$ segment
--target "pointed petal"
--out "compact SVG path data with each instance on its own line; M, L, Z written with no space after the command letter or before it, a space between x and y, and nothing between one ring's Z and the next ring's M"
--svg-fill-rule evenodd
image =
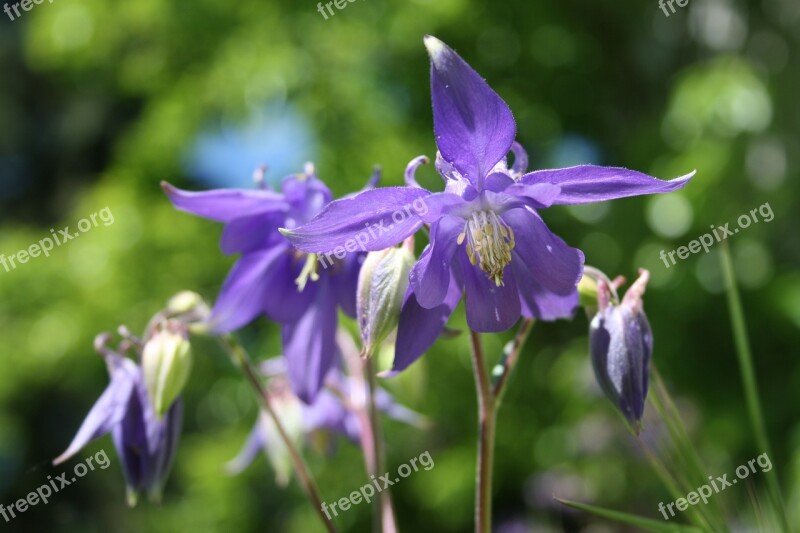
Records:
M447 294L442 304L432 309L426 309L420 305L411 289L402 308L398 327L394 360L391 371L382 377L389 377L405 369L414 362L432 346L444 328L447 321L461 298L462 292L455 276L451 275Z
M412 268L409 277L410 282L419 304L423 307L429 309L440 305L446 297L450 283L450 276L452 257L458 245L458 235L464 230L465 222L463 218L446 215L432 225L430 243L423 252L419 260Z
M313 175L300 174L286 177L282 182L281 189L290 208L288 212L287 221L287 227L295 227L305 223L319 213L333 198L332 194L326 185Z
M694 175L695 171L667 182L639 172L622 168L582 165L563 169L542 170L529 173L522 177L522 182L530 184L548 183L560 186L562 190L553 204L578 204L602 201L632 196L670 192L683 188Z
M503 276L503 285L498 286L491 280L477 267L470 264L466 252L457 254L464 280L466 299L465 304L468 325L473 330L479 332L501 332L511 328L521 315L521 309L516 280L510 266L506 267Z
M400 404L392 397L390 393L383 389L378 387L375 396L375 402L377 409L393 419L417 427L422 427L425 423L425 417L414 411Z
M444 159L450 162L463 176L471 181L481 191L484 178L491 170L509 151L516 135L516 126L510 110L504 101L489 86L478 73L451 49L437 38L427 35L424 40L431 59L431 88L434 118L434 127L437 145Z
M537 213L528 208L511 210L502 214L503 219L514 231L516 243L511 258L516 257L526 266L544 289L562 296L572 294L582 274L584 256L580 250L568 246L558 237L549 230Z
M246 469L255 459L264 447L263 431L261 426L261 422L259 418L249 435L238 455L225 465L225 471L231 475L237 475Z
M281 323L294 322L302 316L316 297L317 282L308 281L301 291L295 281L302 271L304 260L296 258L286 246L287 251L276 259L267 269L261 282L266 288L266 295L263 300L263 309L268 318Z
M242 256L229 273L224 283L209 319L209 325L215 333L226 333L244 326L265 311L267 298L277 289L269 285L269 274L271 270L285 265L289 251L287 244L262 251L249 253ZM284 291L287 287L280 286Z
M177 188L166 182L161 182L162 188L176 208L202 217L221 222L229 222L237 218L258 213L273 212L287 212L288 206L281 195L272 191L260 189L219 189L199 192L185 191Z
M91 409L66 451L53 461L53 465L58 465L69 459L89 442L112 431L124 418L134 386L134 373L137 371L133 362L125 359L122 364L113 370L111 381L100 397Z
M323 385L327 373L333 366L339 355L335 339L337 320L337 314L335 293L326 278L321 278L316 299L297 322L284 325L282 330L284 353L287 362L289 379L296 396L307 403L312 403Z
M280 230L296 248L304 251L318 253L328 253L338 248L349 251L376 251L385 249L398 243L416 231L423 224L417 212L425 209L419 207L431 193L423 189L414 187L387 187L365 191L351 198L344 198L328 204L322 212L307 224L295 229Z
M503 194L511 195L523 201L524 204L536 209L546 208L551 206L559 197L561 193L561 187L547 183L541 183L529 184L520 182L513 185L503 191Z

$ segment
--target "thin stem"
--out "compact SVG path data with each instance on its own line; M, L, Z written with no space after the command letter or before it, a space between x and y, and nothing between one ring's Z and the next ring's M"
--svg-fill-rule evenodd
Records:
M519 354L535 322L533 319L525 319L520 325L518 331L513 340L505 347L503 356L493 370L492 375L494 379L493 390L496 409L500 404L509 378L514 369L519 358Z
M745 318L735 279L734 270L729 248L726 242L723 242L720 253L729 309L733 332L749 417L754 431L756 443L762 452L773 458L764 420L763 413L759 398L752 355L749 342ZM775 510L778 514L784 531L790 531L786 514L781 495L779 482L774 468L767 473L767 485Z
M367 375L369 406L369 418L372 429L373 446L373 450L375 462L375 475L382 475L386 470L386 461L378 412L376 405L376 396L377 386L374 366L371 358L367 358L364 363L364 370ZM381 524L383 533L397 533L396 519L391 496L388 488L380 493L379 497L381 509L380 515L382 518Z
M476 332L470 330L470 338L472 346L473 364L475 376L479 410L479 440L476 470L476 493L475 526L476 533L491 533L491 510L493 458L496 417L494 397L485 364L480 335Z
M287 449L298 477L312 505L329 533L336 533L336 529L331 521L323 511L323 504L315 483L302 457L289 436L271 404L260 377L254 368L246 351L233 336L227 335L219 338L220 344L229 355L234 363L243 373L248 383L256 394L262 409L266 412L273 422L283 443Z

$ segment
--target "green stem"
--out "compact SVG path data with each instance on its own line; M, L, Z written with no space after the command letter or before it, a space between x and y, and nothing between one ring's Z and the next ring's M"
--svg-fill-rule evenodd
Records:
M753 429L757 446L769 457L773 457L764 421L763 412L758 393L757 384L744 313L736 284L733 266L729 246L723 241L720 252L723 276L725 281L729 309L739 366L744 389L748 413ZM767 474L767 486L774 506L785 532L790 532L788 520L781 496L780 485L776 473L773 468Z
M231 358L234 365L242 371L248 383L255 393L263 411L271 418L283 443L287 449L298 477L312 505L329 533L336 533L336 529L331 521L323 511L323 504L315 483L301 455L292 441L271 404L265 388L246 351L231 334L218 338L221 345Z
M494 397L486 368L479 334L470 330L470 338L472 346L472 358L477 390L479 411L479 438L476 471L476 488L475 529L476 533L491 533L491 505L494 443L496 420L496 413Z
M375 471L376 476L383 474L386 470L386 463L379 418L376 403L376 396L377 386L374 366L371 358L367 358L364 363L364 369L367 375L369 406L369 420L371 428L373 451L374 451ZM389 488L380 492L380 511L379 516L381 517L380 530L384 533L396 533L397 529L395 513Z

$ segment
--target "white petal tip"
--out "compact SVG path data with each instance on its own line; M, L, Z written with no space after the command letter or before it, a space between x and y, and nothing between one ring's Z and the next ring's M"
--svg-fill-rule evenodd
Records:
M427 34L424 38L424 43L427 50L433 62L437 63L439 59L447 52L447 47L442 41L435 37Z

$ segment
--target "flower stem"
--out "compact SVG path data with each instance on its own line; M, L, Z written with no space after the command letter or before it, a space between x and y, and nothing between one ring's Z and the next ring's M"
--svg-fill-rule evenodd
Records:
M734 271L729 246L723 241L720 253L732 328L749 416L754 433L756 442L762 453L766 453L769 457L773 457L764 421L763 412L760 402L744 314L735 279ZM779 481L774 469L767 472L767 486L775 511L779 516L784 532L790 531L784 505L781 496Z
M495 401L485 364L480 335L471 330L470 337L472 345L473 367L475 375L479 410L479 439L476 472L476 490L475 529L476 533L491 533L491 509L494 439L495 435L496 418Z
M230 334L219 338L220 343L225 351L229 354L233 362L242 372L255 393L263 410L272 420L284 445L287 449L298 477L312 505L329 533L336 533L336 529L331 521L323 512L322 501L315 483L302 457L286 431L277 414L273 408L262 382L243 346Z
M374 474L377 476L383 474L386 470L386 463L379 418L376 403L376 394L377 386L374 366L371 358L367 358L364 363L364 369L367 375L369 402L369 417L372 430L374 458L375 460L375 470ZM386 490L380 492L380 501L381 511L380 516L382 517L381 530L384 533L397 533L397 528L395 515L390 492L387 488Z
M515 367L522 347L525 343L530 332L535 322L535 319L525 319L520 325L518 331L513 340L505 346L503 356L493 370L492 375L494 380L493 385L493 393L496 399L496 407L500 404L509 378Z

